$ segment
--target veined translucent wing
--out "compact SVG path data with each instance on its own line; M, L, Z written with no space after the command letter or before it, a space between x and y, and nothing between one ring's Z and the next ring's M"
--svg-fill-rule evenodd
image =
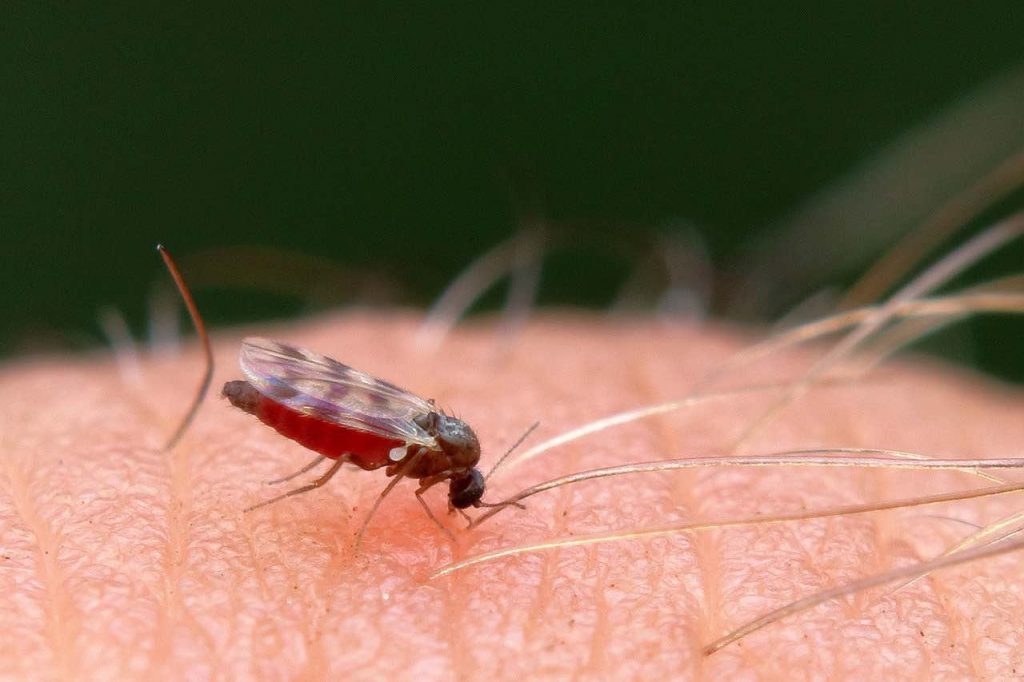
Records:
M436 440L412 420L416 416L435 411L431 403L394 385L319 354L276 341L254 337L243 339L240 355L240 366L247 379L261 394L293 410L353 429L428 446L436 446Z

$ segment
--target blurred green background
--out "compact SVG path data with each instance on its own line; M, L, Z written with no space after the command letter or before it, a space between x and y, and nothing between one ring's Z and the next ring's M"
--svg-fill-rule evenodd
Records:
M547 263L540 291L541 303L606 306L657 235L684 220L700 234L716 272L713 311L726 313L743 277L743 253L804 201L937 112L1024 62L1019 3L810 3L609 3L470 5L338 3L318 8L8 3L3 7L3 149L0 212L5 261L0 273L0 350L11 353L98 344L97 310L112 304L141 332L152 285L163 277L153 246L164 241L180 256L239 246L262 246L329 259L343 271L336 300L357 302L385 289L401 304L428 304L466 264L540 214L562 245L576 244L582 257L564 248ZM1024 380L1020 321L988 318L956 333L955 354L1006 379ZM212 324L306 311L309 300L264 291L226 290L212 276L193 283ZM870 256L795 294L791 305L828 283L847 284L874 259ZM988 276L1020 270L1024 248L1019 243L980 270ZM226 256L223 286L258 261ZM783 311L766 305L745 316L772 319Z

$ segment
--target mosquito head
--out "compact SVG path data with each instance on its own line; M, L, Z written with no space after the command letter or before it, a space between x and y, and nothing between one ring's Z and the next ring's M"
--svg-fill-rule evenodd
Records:
M479 442L476 435L470 427L463 420L438 413L435 438L449 459L450 468L468 470L473 468L479 461L481 452Z
M463 476L450 479L449 498L450 504L457 509L464 509L476 505L484 494L485 482L483 475L478 469L472 468Z

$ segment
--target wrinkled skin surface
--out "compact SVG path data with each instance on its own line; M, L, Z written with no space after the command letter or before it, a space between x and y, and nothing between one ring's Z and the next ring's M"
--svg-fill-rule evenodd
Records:
M516 679L575 675L585 679L920 679L1009 678L1024 673L1024 556L1014 554L941 572L893 594L878 590L818 606L705 658L700 646L769 609L815 591L935 555L982 524L1024 507L1024 495L827 520L734 529L533 554L477 566L443 579L429 580L429 573L456 558L510 545L608 529L861 503L987 485L970 474L808 469L704 470L597 481L540 495L471 532L447 514L441 485L427 499L460 540L455 547L418 507L409 481L399 486L370 525L361 554L353 555L352 538L385 477L347 468L321 489L245 515L240 510L274 493L260 483L299 469L312 455L216 397L208 400L190 432L173 453L160 451L202 371L195 346L185 355L145 359L138 383L124 382L109 356L20 363L0 371L0 677L23 679ZM261 328L257 332L309 347L416 391L471 424L483 442L483 471L536 419L543 423L527 445L611 412L685 395L689 385L750 340L726 333L639 322L604 323L594 318L540 317L502 352L495 326L480 322L454 334L433 361L413 348L415 319L342 316L291 328ZM1024 395L957 371L921 362L882 370L869 383L816 389L741 448L747 453L825 446L901 448L942 456L1021 457L1024 440ZM717 401L565 446L492 478L485 499L494 501L526 485L587 467L672 457L720 454L769 401L763 395ZM775 358L728 381L731 386L779 380L807 364L805 358ZM235 357L239 335L218 336L216 384L238 376Z

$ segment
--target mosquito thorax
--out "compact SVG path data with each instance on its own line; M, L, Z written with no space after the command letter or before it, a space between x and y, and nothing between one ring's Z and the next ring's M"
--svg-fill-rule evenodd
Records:
M449 500L453 508L464 509L476 505L483 495L485 490L485 478L477 468L471 468L465 476L450 479Z
M460 419L442 414L436 413L437 417L433 434L444 452L448 456L451 469L472 469L479 462L481 451L478 439L471 427Z

